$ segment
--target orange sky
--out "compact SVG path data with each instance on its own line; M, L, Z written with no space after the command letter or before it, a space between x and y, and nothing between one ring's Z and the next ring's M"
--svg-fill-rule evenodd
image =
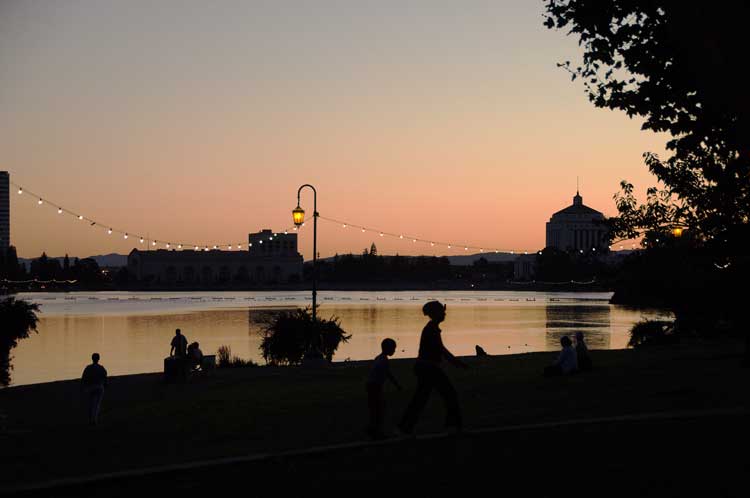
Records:
M542 26L542 2L519 1L498 3L464 2L356 5L352 2L316 2L316 7L246 2L119 2L3 2L0 14L0 169L10 170L12 180L68 208L110 225L163 240L209 243L246 240L248 231L289 227L299 184L312 182L318 189L320 214L384 230L474 246L536 250L544 245L544 224L552 213L571 203L578 175L585 204L614 215L613 196L623 178L632 181L641 195L654 181L640 157L644 151L663 152L664 137L640 131L640 123L619 113L593 108L577 83L555 64L578 55L576 41ZM136 241L107 235L24 196L12 195L12 241L21 256L127 253ZM382 253L445 254L445 249L363 234L321 221L318 235L320 255L360 251L374 241ZM310 232L304 233L299 246L307 258L312 254ZM312 213L312 194L303 193L303 207Z

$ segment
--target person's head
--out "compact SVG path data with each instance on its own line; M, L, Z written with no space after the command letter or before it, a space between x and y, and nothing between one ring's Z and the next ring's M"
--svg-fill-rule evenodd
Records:
M96 364L98 363L100 359L100 355L97 353L93 353L91 358L93 363Z
M575 339L577 343L583 343L584 341L584 337L583 332L579 331L578 330L575 334Z
M427 302L422 308L423 314L429 317L436 322L440 322L445 319L446 311L447 306L435 300Z
M178 327L175 332L176 336L180 336L181 335L181 331Z
M562 336L560 340L561 345L563 348L568 347L572 345L572 342L570 338L566 335L567 336Z
M396 341L390 338L385 338L381 343L381 348L382 352L388 356L392 356L395 352L396 348Z

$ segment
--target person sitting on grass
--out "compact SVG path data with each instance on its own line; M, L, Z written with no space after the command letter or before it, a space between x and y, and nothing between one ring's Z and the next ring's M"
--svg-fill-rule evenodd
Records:
M187 349L187 357L190 363L193 368L197 368L201 366L203 355L202 351L199 348L199 344L197 341L190 344Z
M576 351L572 346L572 342L568 336L563 336L560 340L562 350L557 359L552 365L545 367L544 374L547 377L565 375L573 373L578 370Z
M366 389L368 397L368 404L370 415L369 423L366 430L367 434L373 439L383 439L386 437L383 430L385 412L384 385L387 378L400 390L402 389L400 385L390 371L390 369L388 357L393 355L396 350L396 341L390 338L385 338L381 344L381 353L375 359L366 383Z
M590 371L592 368L592 363L587 346L584 340L583 332L579 331L575 333L577 364L579 371Z

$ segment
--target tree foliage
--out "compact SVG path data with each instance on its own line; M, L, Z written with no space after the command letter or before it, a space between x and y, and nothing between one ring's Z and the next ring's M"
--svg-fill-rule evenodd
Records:
M614 237L630 237L645 230L672 225L686 226L696 234L695 242L726 239L727 231L744 230L750 216L750 100L742 74L747 44L745 23L750 14L750 3L737 1L691 2L676 0L547 0L545 25L549 28L564 29L578 38L584 53L580 65L562 64L575 78L582 79L589 97L596 106L619 110L644 119L642 129L668 133L671 137L666 146L672 155L665 160L653 153L645 153L646 165L664 187L648 189L646 204L638 205L629 183L624 182L616 200L620 215L613 225Z
M17 299L11 296L0 301L0 385L7 386L10 382L11 359L10 354L11 350L17 346L19 340L28 338L31 331L36 331L39 307L37 304Z
M329 319L322 319L318 316L313 320L311 308L302 308L291 311L284 311L271 316L262 331L262 339L260 347L264 360L268 363L274 365L299 365L306 353L315 351L320 352L327 361L331 362L334 354L341 342L347 342L352 336L346 334L340 326L340 321L336 316Z

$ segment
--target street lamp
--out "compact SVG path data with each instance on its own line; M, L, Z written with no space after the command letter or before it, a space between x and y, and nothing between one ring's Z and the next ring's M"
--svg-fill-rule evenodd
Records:
M683 228L679 227L676 227L672 229L672 232L673 236L677 238L681 237L683 232Z
M298 199L297 206L292 212L294 224L298 227L302 225L304 222L305 211L300 207L300 195L303 188L308 187L313 190L314 196L313 227L313 257L312 280L312 312L313 324L316 320L317 284L316 259L317 261L317 219L319 215L317 211L317 193L315 188L309 184L304 184L298 188Z

